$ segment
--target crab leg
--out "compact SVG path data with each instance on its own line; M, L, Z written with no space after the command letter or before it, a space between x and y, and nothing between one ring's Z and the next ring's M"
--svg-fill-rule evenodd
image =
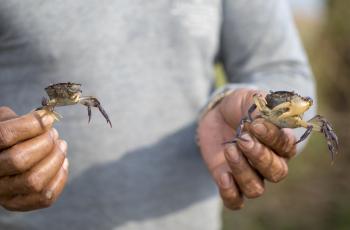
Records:
M331 153L332 160L334 160L334 155L336 155L338 151L338 147L339 143L338 144L338 139L333 129L328 121L323 117L319 115L317 115L309 121L312 124L319 130L316 131L322 132L325 136L327 140L328 148Z
M305 132L304 133L300 138L295 144L297 144L301 142L307 138L310 134L313 129L313 126L312 125L308 125Z
M53 117L55 121L59 121L62 117L58 112L54 111L55 105L55 103L50 103L50 102L47 98L43 97L41 102L42 106L35 109L35 111L41 110L45 110L49 115L53 116Z
M104 117L109 125L112 127L112 126L111 122L107 114L103 108L100 103L95 97L90 96L86 96L84 97L80 97L79 103L86 106L88 110L89 121L90 123L91 117L91 107L97 107Z
M252 114L255 110L257 108L256 104L253 104L248 110L248 116L245 117L241 119L241 120L236 131L236 135L234 139L230 141L224 142L224 144L232 143L236 143L238 139L240 139L244 141L248 141L247 140L241 137L242 131L244 127L244 123L247 122L251 122L253 121Z
M88 112L88 123L90 123L91 117L91 106L87 106Z
M237 140L240 139L244 141L248 141L247 140L241 137L243 128L244 128L244 124L245 122L249 122L249 121L248 117L243 117L245 118L241 119L240 123L236 131L236 134L234 139L229 141L224 142L223 144L233 143L237 143Z
M256 110L257 106L258 105L254 104L249 108L248 113L248 117L250 121L253 121L252 114L255 110Z
M306 123L306 122L301 120L300 123L301 126L307 128L306 132L303 134L299 141L295 142L297 143L301 142L303 140L310 134L312 130L320 132L324 134L326 138L329 151L330 151L332 159L332 161L334 160L334 156L337 154L338 150L338 139L333 129L328 121L323 117L319 115L317 115L311 119Z

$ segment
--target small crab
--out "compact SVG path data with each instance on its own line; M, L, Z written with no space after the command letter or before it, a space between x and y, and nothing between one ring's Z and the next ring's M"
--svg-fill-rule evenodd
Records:
M264 97L259 94L253 95L254 104L248 109L248 116L242 119L236 133L236 137L233 141L229 141L229 143L235 143L239 139L245 140L240 137L245 123L253 121L252 114L257 108L260 112L260 116L266 119L280 128L296 128L300 127L307 128L305 132L295 144L297 144L306 139L312 131L322 132L325 136L327 140L328 148L331 154L332 160L334 160L334 156L338 151L338 139L333 129L328 121L324 117L317 115L308 121L303 121L303 115L313 104L313 100L309 97L302 97L294 92L286 91L269 91L271 92Z
M61 117L58 113L53 110L57 106L64 106L68 105L81 104L87 107L88 111L88 116L89 118L88 123L91 119L91 107L97 107L112 128L112 124L107 114L101 105L97 98L90 96L82 96L81 84L68 82L66 83L59 83L50 85L45 88L46 93L48 94L49 98L43 97L42 102L42 107L37 108L36 110L43 109L51 113L57 121Z

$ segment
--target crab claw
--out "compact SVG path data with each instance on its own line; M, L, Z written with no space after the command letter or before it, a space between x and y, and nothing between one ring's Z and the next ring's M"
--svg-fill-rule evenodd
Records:
M328 148L331 153L332 158L332 162L334 159L334 154L335 156L338 152L339 145L338 138L335 133L333 129L328 121L324 119L323 123L322 130L321 130L324 134L327 140Z
M333 129L330 123L323 117L319 115L317 115L309 121L314 127L314 129L324 134L327 140L328 148L331 154L332 160L333 162L335 156L338 152L339 146L338 138Z
M91 119L91 106L87 106L88 112L88 123L90 123Z
M91 107L97 107L104 117L111 128L112 126L112 124L107 114L103 108L102 107L100 103L95 97L87 96L85 97L81 97L79 101L80 104L87 106L88 112L88 118L89 116L88 122L90 122L91 118Z
M100 104L97 105L97 106L100 111L105 118L107 122L110 126L111 128L112 126L112 124L107 114Z

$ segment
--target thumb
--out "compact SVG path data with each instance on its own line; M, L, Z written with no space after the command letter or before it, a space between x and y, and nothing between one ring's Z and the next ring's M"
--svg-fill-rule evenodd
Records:
M232 128L236 129L240 122L243 117L247 116L247 114L248 110L253 103L253 95L257 93L262 93L260 92L252 89L242 88L243 89L238 89L232 92L230 95L226 96L218 106L218 108L223 118L228 125Z

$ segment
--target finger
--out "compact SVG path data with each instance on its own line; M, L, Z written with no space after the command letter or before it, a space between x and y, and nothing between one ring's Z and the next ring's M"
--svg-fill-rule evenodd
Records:
M64 187L67 181L68 175L68 169L69 163L67 158L66 157L61 168L58 173L45 189L44 192L46 199L53 201L55 201L59 196L63 190Z
M205 161L217 185L223 201L226 207L233 210L243 208L243 198L233 179L228 165L225 158L223 142L232 136L233 130L223 123L222 120L223 119L221 115L217 109L213 109L212 111L208 112L206 116L202 119L200 123L197 131L198 135L198 141L204 161ZM207 130L211 130L211 132L207 132Z
M0 108L0 122L3 121L15 118L16 116L17 118L17 115L13 110L8 107L4 106L3 106L1 107Z
M238 147L251 163L253 167L257 169L260 173L262 175L268 180L272 182L277 182L281 180L287 176L288 172L288 168L286 160L276 154L270 149L264 145L260 143L257 139L252 137L248 134L241 135L246 141L238 140Z
M58 132L54 129L52 129L41 135L15 145L7 149L0 153L0 177L18 174L26 171L31 168L37 163L49 154L50 154L55 144L55 142L58 138Z
M290 158L296 154L296 148L295 141L296 143L296 138L293 133L290 129L281 129L269 122L264 119L260 118L255 120L248 126L250 132L264 144L272 149L279 155L286 158Z
M19 195L12 197L0 197L0 204L8 210L13 211L28 211L51 206L55 202L62 192L65 185L67 181L68 175L68 162L67 157L62 166L58 172L48 186L43 192L26 195Z
M254 198L258 197L262 195L264 191L264 185L263 181L260 177L248 162L246 158L242 155L241 151L237 148L235 144L227 144L225 150L225 155L233 176L240 189L247 198Z
M11 176L4 177L0 179L0 195L26 194L33 193L42 192L43 188L47 186L48 182L56 175L63 162L65 158L67 146L66 142L62 140L59 140L52 152L45 158L36 165L30 170L23 174Z
M39 110L41 111L36 111L32 113L19 117L13 119L0 122L0 150L4 149L13 145L21 141L34 137L43 133L51 127L54 121L54 117L48 114L43 110Z
M217 185L222 199L225 206L230 209L235 210L243 208L243 198L235 182L234 181L232 174L230 173L228 165L225 163L216 168L213 172L213 176L215 181Z

